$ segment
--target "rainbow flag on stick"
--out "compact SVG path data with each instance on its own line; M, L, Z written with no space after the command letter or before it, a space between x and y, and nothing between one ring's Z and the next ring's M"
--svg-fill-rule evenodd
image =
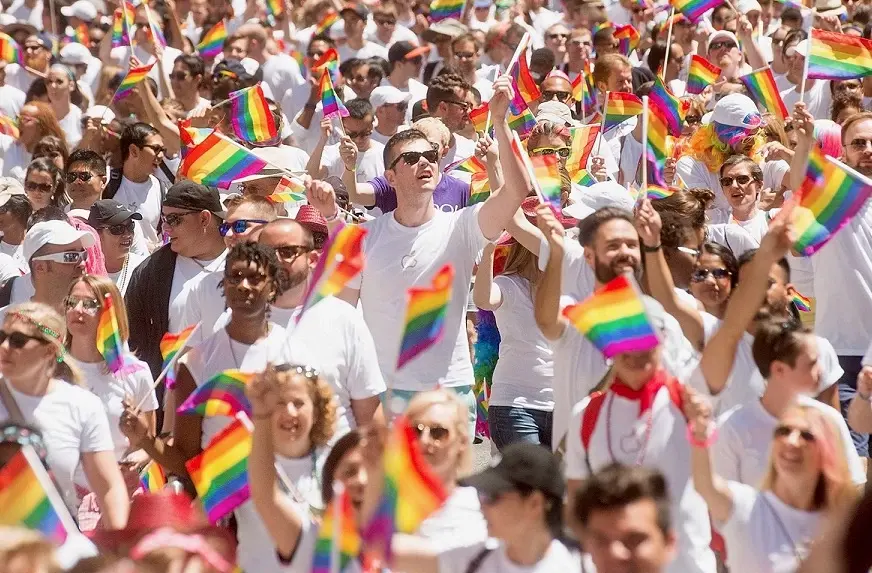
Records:
M643 103L641 99L633 94L622 92L607 92L604 107L604 112L602 130L604 133L616 127L625 121L633 117L641 115L643 111Z
M486 172L478 172L472 174L470 185L470 195L468 205L472 205L483 202L491 195L491 189L490 182Z
M254 143L261 143L273 140L279 136L277 126L260 84L229 94L231 105L231 122L234 133L242 140Z
M658 337L647 316L642 298L635 283L625 275L621 275L595 291L596 292L583 302L565 307L562 314L603 353L607 359L622 353L644 351L656 347L659 343Z
M866 203L872 194L872 181L839 161L827 156L816 146L812 146L805 179L797 194L797 202L794 213L794 226L798 238L794 246L795 250L806 256L810 256L820 250Z
M525 106L520 114L514 114L510 108L509 113L508 124L511 130L517 133L521 139L525 139L532 131L536 125L536 120L529 108Z
M618 51L625 56L629 56L632 51L636 49L640 41L640 36L638 32L633 26L628 24L629 25L618 26L613 33L614 38L619 41Z
M485 101L481 106L469 112L469 118L474 126L476 132L481 133L485 133L489 126L487 126L489 110L489 104Z
M4 33L0 33L0 59L2 59L9 63L14 63L23 64L23 52L18 43L10 36Z
M872 74L872 41L859 37L812 28L810 43L810 58L808 64L808 78L841 80L864 77Z
M345 285L362 271L364 265L363 246L363 239L368 231L356 225L350 225L344 227L329 239L313 272L309 287L304 298L304 303L300 312L297 317L297 323L306 311L324 298L336 295L341 292Z
M152 13L147 2L143 2L145 9L148 25L147 31L153 42L163 48L167 48L167 42L161 26L152 15Z
M102 310L98 324L96 345L98 350L103 357L110 371L114 374L120 374L130 370L133 366L128 353L122 340L117 318L116 309L111 295L105 294Z
M251 405L245 394L246 387L256 374L242 372L237 369L228 369L219 373L194 390L184 403L176 409L178 414L198 414L205 417L224 416L236 416L240 411L250 416L251 410Z
M648 113L647 136L645 151L645 157L648 164L647 176L648 180L643 184L650 184L662 188L667 187L670 182L666 181L664 172L666 161L669 156L670 140L668 120L663 117L670 115L661 111L652 101L649 94L648 103Z
M574 100L581 103L585 117L596 109L596 101L585 74L579 74L572 83L572 91Z
M357 529L355 512L347 492L343 487L340 493L336 494L326 509L320 526L313 559L312 573L329 573L333 571L344 571L347 565L360 554L362 543L361 536ZM338 560L338 565L333 560Z
M696 95L702 93L704 89L715 82L721 73L721 68L713 64L703 57L695 54L692 57L688 72L688 78L686 88L687 93Z
M201 39L197 46L197 50L201 57L206 60L213 59L222 52L224 43L227 37L227 32L223 19L213 26Z
M789 112L786 107L781 97L771 70L769 66L752 72L739 78L748 90L750 97L771 114L778 117L783 120L789 116Z
M314 35L324 34L328 32L331 26L339 20L340 16L336 10L330 9L318 23L315 28Z
M655 200L664 199L669 197L674 194L676 189L672 188L664 187L653 184L648 184L646 191L646 197L651 200Z
M580 171L586 171L588 160L600 131L600 124L592 124L573 128L571 130L570 154L567 159L565 165L567 171L572 179Z
M331 77L331 81L335 83L338 82L339 76L339 68L340 62L338 53L335 48L331 47L316 61L312 64L311 68L313 76L317 77L320 72L327 70Z
M213 131L210 135L188 152L182 161L178 172L185 177L197 183L227 189L233 181L259 172L266 167L267 163L254 155L248 150Z
M537 181L543 197L551 206L559 211L562 208L561 203L561 187L560 166L559 157L555 154L550 155L533 155L530 159L533 166L533 175Z
M117 88L113 98L113 102L117 102L131 94L136 86L146 78L155 64L153 63L139 67L130 68L126 75Z
M283 0L266 0L265 4L268 11L274 18L278 18L284 11L284 4Z
M443 172L447 173L455 170L470 173L482 173L486 172L486 166L479 157L473 155L468 158L454 162L446 167Z
M397 364L397 369L401 368L420 354L440 341L443 336L448 303L451 296L454 271L450 264L446 264L437 273L430 287L413 287L408 290L408 301L403 332Z
M509 73L513 81L514 87L514 96L510 104L510 112L515 115L521 115L530 102L537 100L541 97L541 92L529 69L526 54L526 47L524 47L519 56L515 61L514 65L510 68Z
M187 469L209 521L213 524L247 501L250 497L247 463L251 451L252 441L251 433L238 418L217 435L202 453L186 462Z
M130 31L135 19L135 9L133 5L126 1L119 8L114 10L114 16L112 34L112 48L126 45L130 45Z
M300 202L306 201L306 194L305 186L295 179L287 175L283 175L279 183L273 193L266 198L273 203Z
M690 100L682 101L673 95L663 83L662 79L656 76L654 85L649 94L649 105L654 112L658 113L667 126L669 134L675 137L680 137L686 112L690 105Z
M792 297L792 301L794 305L801 312L811 312L811 300L800 293L794 290Z
M330 74L326 73L321 75L320 86L320 97L322 104L324 117L338 116L341 117L348 117L349 113L342 102L338 97L334 89Z
M167 332L162 338L159 346L163 360L162 370L167 370L165 384L167 389L172 389L175 384L175 374L174 369L170 367L178 354L186 345L191 336L199 328L199 323L190 326L175 334Z
M167 478L161 466L156 461L151 461L140 474L140 481L144 491L151 493L158 493L163 490L167 483Z
M463 9L465 5L465 0L433 0L430 4L430 22L435 23L450 18L460 20L462 15Z
M671 0L672 6L678 11L685 15L690 21L695 23L701 17L709 10L722 4L724 0Z
M23 527L40 532L59 546L64 543L69 531L75 531L75 526L49 476L31 445L24 445L0 470L0 525Z

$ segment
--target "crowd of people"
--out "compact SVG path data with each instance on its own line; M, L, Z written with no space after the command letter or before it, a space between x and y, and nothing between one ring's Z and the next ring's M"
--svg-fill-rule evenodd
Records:
M107 0L1 0L0 16L0 572L206 571L591 572L869 572L872 507L866 488L872 428L872 212L869 200L811 257L797 251L796 201L811 157L821 152L872 179L872 76L835 80L807 79L812 30L872 39L872 5L867 2L745 0L716 2L695 22L667 2L646 0L303 1ZM388 531L389 548L367 542L340 568L338 548L325 568L322 523L341 502L350 501L350 530L363 534L375 520L397 462L390 442L397 426L410 427L412 464L443 497L407 530ZM606 356L566 311L623 277L634 285L657 344ZM647 125L634 113L605 129L609 93L646 95L664 88L682 102L681 135L671 139L664 172L670 191L658 199L646 194ZM196 464L239 422L250 441L238 502L218 516L199 488ZM411 360L400 356L411 292L429 287L447 264L452 270L437 333ZM186 166L204 134L215 132L266 167L214 181ZM2 494L24 458L67 530L60 542L20 515L21 498ZM227 375L243 380L248 417L184 408L205 384ZM363 229L361 268L347 276L334 295L313 302L313 286L348 256L331 248L355 226ZM238 91L257 86L264 97L277 135L268 140L248 141L239 133ZM768 66L789 115L774 114L740 78ZM544 200L529 159L557 162L560 177L559 206ZM517 127L517 98L531 92L510 72L521 57L539 94L526 104L536 125ZM720 69L717 79L697 95L688 76L696 55ZM579 131L595 124L582 177L572 164ZM326 110L322 77L327 73L346 114ZM168 359L166 337L185 332L181 349ZM151 65L144 80L128 86L128 71ZM344 549L345 532L336 528L331 543ZM123 352L120 358L107 353L108 335ZM462 168L474 157L482 173ZM167 483L153 489L156 468Z

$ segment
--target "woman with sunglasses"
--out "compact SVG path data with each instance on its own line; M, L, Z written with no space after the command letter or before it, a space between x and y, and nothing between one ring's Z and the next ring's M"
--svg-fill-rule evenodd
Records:
M81 95L76 82L74 73L66 66L62 64L55 64L51 66L45 80L50 103L58 121L66 136L66 142L70 149L75 149L82 137L82 128L81 124L82 110L73 103L74 93L80 101Z
M719 182L730 208L730 223L739 226L749 233L753 239L759 242L768 230L770 217L767 211L762 210L758 205L763 187L763 170L755 161L743 155L733 155L726 160L720 168L720 177Z
M125 526L129 509L128 493L116 461L111 431L105 410L99 398L81 387L81 374L68 356L64 343L65 324L63 318L49 306L39 303L29 302L9 308L6 314L0 334L0 367L4 380L0 382L0 419L18 420L36 426L43 434L48 450L48 462L68 506L78 506L75 485L90 485L103 512L103 526L108 529L119 529ZM79 483L76 472L81 466L85 483Z
M24 180L25 191L35 211L50 206L62 208L70 202L66 194L63 174L50 159L44 157L33 160L28 166Z
M701 303L706 313L716 318L723 320L729 298L738 281L738 264L735 256L730 249L717 243L707 242L702 247L690 279L690 291L694 298Z

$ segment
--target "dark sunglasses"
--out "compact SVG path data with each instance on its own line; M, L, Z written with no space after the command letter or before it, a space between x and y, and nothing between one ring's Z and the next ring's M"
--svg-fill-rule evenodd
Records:
M71 172L66 173L66 182L72 184L78 179L85 183L91 180L94 175L89 172Z
M315 249L301 245L285 245L287 246L276 247L275 250L277 257L284 261L291 261L296 260L299 256L312 251Z
M729 278L731 276L731 272L725 269L718 268L710 269L701 268L693 271L691 278L691 282L704 282L710 274L715 280L721 280Z
M357 132L347 131L346 134L350 139L357 139L365 137L370 137L373 132L372 128L367 130Z
M716 50L723 48L731 49L737 47L735 43L731 41L721 41L712 43L709 47L709 51Z
M700 124L702 120L701 116L694 115L692 116L688 116L684 119L688 125L695 125Z
M168 75L171 80L181 81L185 81L190 75L186 72L174 72Z
M552 91L543 91L541 95L542 101L550 101L554 99L561 101L566 100L572 97L572 93L564 91Z
M393 19L389 19L375 18L374 20L376 24L388 26L394 25L398 22L397 21Z
M185 213L173 213L164 215L163 213L161 216L161 221L165 224L171 227L175 227L181 224L186 216L200 213L200 211L190 211Z
M235 234L244 234L252 224L266 224L267 220L255 219L241 219L233 222L222 222L219 226L219 232L222 237L226 236L231 230Z
M774 432L774 436L777 438L782 438L790 436L795 432L798 432L801 439L810 443L817 441L815 436L810 430L803 430L786 425L779 425Z
M436 442L440 442L448 438L450 434L450 430L449 429L439 425L434 425L416 424L413 428L419 440L426 432L432 440Z
M73 310L81 303L84 312L91 315L96 315L98 311L102 308L101 302L95 298L89 297L82 297L71 295L64 299L64 305L67 310Z
M739 185L743 186L749 183L753 178L748 175L741 175L734 177L722 177L720 180L720 185L724 188L730 187L734 181Z
M44 193L50 193L54 191L54 186L50 184L41 184L33 182L25 182L25 190L30 191L38 191Z
M546 147L544 148L540 148L534 149L531 153L531 155L538 156L544 156L557 154L561 158L565 159L568 158L571 152L571 148L567 147L553 148Z
M22 349L30 340L34 340L42 344L48 344L49 342L39 337L31 336L21 332L8 333L0 329L0 345L1 345L8 340L10 349Z
M166 147L154 144L144 144L138 146L144 149L149 148L157 155L163 154L166 155L167 151Z
M131 219L124 223L117 224L100 227L99 230L107 230L112 235L117 236L121 236L125 234L131 234L135 232L135 222Z
M438 153L434 150L430 150L426 151L410 151L402 153L396 158L393 161L387 169L393 169L398 164L400 160L404 161L407 165L412 166L417 164L422 157L430 163L438 163Z

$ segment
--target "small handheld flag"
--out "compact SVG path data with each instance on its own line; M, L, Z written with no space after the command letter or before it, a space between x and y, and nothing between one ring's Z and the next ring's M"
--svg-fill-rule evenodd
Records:
M114 374L120 374L130 368L130 364L124 342L122 341L115 307L111 294L106 294L103 301L103 305L97 329L97 349L103 357L110 371Z
M205 417L222 416L234 416L239 413L251 414L251 405L245 394L246 387L254 377L254 373L245 373L234 368L220 372L203 384L197 387L177 410L177 414L198 414Z
M227 37L227 33L224 21L222 20L216 24L201 38L200 42L197 46L197 50L202 58L206 60L213 59L223 51L223 45Z
M472 174L470 185L470 197L467 205L472 205L483 202L491 195L491 189L490 182L486 172L478 172Z
M247 464L252 445L252 435L239 419L230 424L213 439L202 453L186 462L187 469L209 521L213 524L231 512L250 498Z
M268 164L243 147L227 139L214 130L201 142L186 153L179 168L179 173L188 179L197 183L227 189L233 181L260 172Z
M329 72L321 75L320 86L320 97L322 104L324 117L330 117L335 116L344 117L348 117L349 113L335 92L333 84Z
M273 193L266 198L273 203L301 202L306 201L306 190L304 185L288 175L283 175L279 183Z
M486 172L486 166L479 157L474 155L467 158L455 162L447 166L444 170L445 173L456 170L468 173L482 173Z
M672 5L675 9L683 14L692 22L697 22L706 12L715 7L722 4L725 0L671 0Z
M477 133L485 133L487 130L487 126L489 110L489 104L485 101L481 106L469 112L469 118Z
M587 164L594 145L600 132L600 124L592 124L576 127L571 129L571 133L570 154L567 159L565 165L567 171L573 180L578 171L587 170Z
M443 336L448 304L451 296L454 271L450 264L446 264L437 272L430 287L413 287L408 290L408 301L397 365L398 370L410 361L437 343Z
M259 83L251 87L234 92L229 95L231 102L231 124L235 135L245 141L252 143L262 143L274 140L280 135L272 112Z
M328 505L324 513L315 547L312 569L312 573L331 573L331 571L344 571L346 566L361 553L361 536L357 529L356 516L348 492L343 488L336 488L341 490ZM333 563L334 559L338 559L338 563Z
M770 67L766 67L739 78L748 90L750 97L763 107L767 111L773 115L783 120L790 115L781 97Z
M167 332L162 338L159 346L163 360L162 370L167 369L181 350L185 347L188 340L194 332L198 329L199 323L190 326L175 334ZM165 382L167 389L171 389L175 383L175 374L172 368L167 371Z
M23 52L17 42L10 36L4 33L0 33L0 59L4 60L9 63L17 63L21 64L23 61Z
M332 25L339 21L340 16L336 10L330 9L325 14L323 18L316 24L314 35L318 35L327 33Z
M811 300L795 290L792 296L792 301L795 307L801 312L811 312Z
M622 92L608 92L604 106L604 119L603 132L607 132L631 118L641 115L643 111L643 107L642 100L633 94Z
M519 115L527 108L529 103L538 100L541 96L541 92L537 83L533 77L529 69L526 57L526 46L520 53L514 64L508 72L511 77L514 85L514 97L510 103L511 113Z
M533 170L535 178L538 182L543 197L552 207L559 211L562 207L561 202L561 187L560 162L556 153L549 155L533 155L530 159L533 166Z
M301 310L297 317L298 323L306 311L325 297L338 295L346 285L362 271L364 265L363 246L363 239L368 231L356 225L345 226L329 239L323 250L317 265L311 276L309 287L304 297L304 302Z
M132 93L137 84L143 81L150 72L155 63L143 66L131 68L117 88L113 98L114 103L126 97Z
M695 54L692 57L688 72L688 76L686 88L687 93L696 95L702 93L706 87L713 84L721 74L721 68L713 64L703 57Z
M430 22L435 23L450 18L460 20L463 10L465 4L465 0L433 0L430 4Z
M625 56L629 56L633 50L635 50L640 41L640 37L639 32L635 29L633 25L627 24L629 25L618 26L613 33L614 38L619 41L618 51Z
M162 467L155 461L150 461L140 475L140 481L144 491L151 493L157 493L163 490L167 483L167 479Z
M64 523L64 517L60 512L65 511L66 507L60 507L56 504L60 499L44 467L36 465L41 463L30 445L26 445L7 462L0 470L0 525L25 527L41 533L57 544L63 544L68 534L68 529Z
M872 74L872 40L850 35L831 32L813 28L811 32L810 45L810 58L808 62L808 79L827 79L840 80L864 77Z

